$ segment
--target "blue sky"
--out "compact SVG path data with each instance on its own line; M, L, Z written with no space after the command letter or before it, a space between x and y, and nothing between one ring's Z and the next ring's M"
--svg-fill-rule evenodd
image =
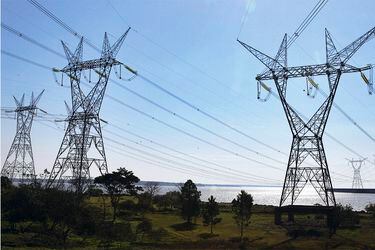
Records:
M240 34L241 23L248 1L120 1L116 0L78 1L39 1L45 7L100 48L105 31L109 33L112 42L124 32L130 24L132 29L118 55L118 59L136 69L144 75L170 91L224 121L262 141L288 153L291 142L291 134L279 101L273 97L266 103L256 101L256 74L263 70L263 66L235 41L239 35L239 39L270 55L275 55L284 33L292 34L297 27L317 2L292 0L284 1L252 1L249 13ZM358 2L346 0L330 0L317 17L288 51L289 66L322 63L325 57L324 28L329 28L339 50L374 26L375 1L370 0ZM193 139L141 115L105 97L100 117L113 124L185 153L242 171L282 181L285 173L250 162ZM68 88L59 87L54 81L52 73L21 61L2 55L1 64L1 105L7 107L14 106L12 95L18 96L46 90L39 104L42 109L54 114L65 114L64 100L70 102L70 93ZM73 49L78 42L77 38L64 30L25 0L8 1L2 1L2 22L63 54L63 50L59 40L64 40ZM148 84L139 77L129 82L120 82L129 88L191 120L239 143L283 162L287 162L287 156L277 153L238 134L207 118ZM235 180L212 176L209 177L177 172L148 164L117 153L113 146L130 152L125 154L139 153L105 140L109 171L124 167L133 170L142 180L182 181L191 178L197 182L210 183L237 183L256 184L251 180ZM375 136L375 95L369 96L359 74L342 76L335 102L373 136ZM233 145L188 124L146 102L110 82L106 93L181 129L213 143L266 163L285 169L285 164L277 163ZM333 108L326 131L356 151L374 161L375 143L364 135L337 110ZM32 132L33 147L36 171L40 172L46 168L51 169L64 133L35 121ZM2 29L2 49L51 67L62 68L67 64L66 60L39 48ZM324 138L326 150L334 186L351 186L352 171L345 159L356 156L330 139ZM311 114L323 99L319 94L314 100L304 95L305 79L290 82L288 96L293 104L306 115ZM15 120L1 119L1 165L3 163L15 132ZM157 146L104 124L104 136L163 157L170 158L110 134L109 129L143 145L162 150ZM352 64L358 66L375 62L375 41L370 41L353 57ZM375 165L367 163L362 170L363 179L372 180L363 184L368 187L374 187ZM84 45L84 60L99 57L98 52ZM316 78L321 87L327 91L327 84L325 78ZM93 176L97 174L98 170L92 169Z

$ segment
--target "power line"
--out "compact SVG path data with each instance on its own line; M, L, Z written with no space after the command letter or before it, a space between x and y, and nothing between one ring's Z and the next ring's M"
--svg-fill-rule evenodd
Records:
M185 104L204 115L226 127L248 138L249 139L254 141L272 150L282 154L287 155L288 154L283 153L279 150L255 138L224 122L199 108L185 100L181 98L152 81L138 73L141 78L153 86L158 88L158 89L180 101ZM80 38L84 36L75 31L69 26L44 7L34 0L27 0L49 17L62 27L74 35ZM93 44L86 39L86 41L84 38L84 42L93 47Z
M196 170L188 169L181 167L180 167L163 162L148 158L143 155L135 154L137 153L127 151L127 150L117 148L121 151L121 152L117 152L120 154L126 157L134 158L135 159L139 161L150 163L158 167L163 168L171 169L171 170L184 173L190 175L192 174L197 176L202 178L202 170ZM207 176L211 179L212 177L222 179L220 175L214 174L204 174L203 176ZM243 181L250 181L247 179L245 179L237 176L236 178L230 177L228 176L231 181L235 180L236 181L240 180ZM122 152L126 152L129 154L123 154ZM275 182L270 182L269 184L271 183L276 184ZM114 146L111 145L112 149ZM227 179L223 178L225 179L223 180L229 180ZM146 159L147 161L144 160Z
M155 158L169 163L176 164L176 166L169 164L170 169L176 168L181 169L185 171L184 173L191 174L191 171L200 171L199 174L202 174L202 170L208 176L214 176L216 179L221 177L216 175L218 171L221 176L225 176L235 180L250 181L248 180L257 181L277 181L277 180L254 175L248 174L247 175L252 177L238 177L238 170L235 177L235 173L231 173L223 174L222 170L212 169L217 172L207 170L203 168L199 168L194 166L183 163L178 162L162 157L153 154L133 147L125 144L109 137L105 137L105 139L122 146L147 156ZM61 130L61 128L56 128L44 123L41 120L37 120L40 122L47 126L48 126L56 130ZM160 164L167 165L166 163L156 162ZM118 137L119 135L114 133L110 133ZM135 142L137 145L144 146L144 145ZM127 152L124 148L119 150ZM133 152L130 153L133 155L138 155ZM185 159L179 158L183 161L188 161ZM144 158L144 156L140 156L138 157ZM53 121L46 120L52 123ZM120 136L124 139L127 138ZM111 132L108 129L107 132ZM154 158L152 161L155 162ZM168 155L171 157L173 155ZM161 165L157 165L161 167ZM202 166L205 167L207 166Z
M153 81L138 73L138 76L145 81L151 85L157 88L163 92L169 95L183 103L196 111L226 127L235 132L243 136L264 146L274 151L282 154L287 155L288 154L284 153L277 149L271 146L240 130L225 122L205 111L191 103L180 97L168 90L164 88L159 84Z
M239 170L236 170L224 167L225 168L234 171L234 172L243 174L247 175L252 176L253 179L254 177L254 175L243 172ZM269 180L273 181L274 179L267 178L260 176L256 176L255 174L255 178L260 178L265 180ZM46 114L50 116L60 117L63 115L51 114ZM139 145L143 146L143 145L138 143L131 140L128 140ZM135 149L132 147L126 146L126 145L122 143L122 145L132 149ZM3 117L9 119L14 119L14 117ZM48 120L44 119L45 121L49 121L49 122L53 123L53 120ZM350 178L350 177L345 176L341 174L338 174L345 177ZM111 125L118 128L120 128L119 127L112 124ZM115 134L118 138L120 136L117 134ZM215 169L215 170L219 171L223 171L221 170ZM139 152L139 151L137 148L136 150ZM113 139L109 139L112 140L113 142ZM40 121L42 120L37 120ZM121 142L116 142L119 143ZM208 166L203 166L206 167ZM113 134L115 133L111 133ZM122 137L121 135L120 137ZM171 156L170 154L169 156ZM180 159L182 159L181 157ZM190 165L189 167L191 167ZM367 179L366 181L368 181ZM144 154L144 151L143 152Z
M208 164L224 169L228 169L228 170L237 172L243 174L248 174L248 173L238 170L230 168L214 162L210 161L191 155L185 153L165 145L157 142L155 141L130 131L118 126L113 124L114 123L109 123L107 124L122 131L129 134L146 141L150 143L154 144L160 147L167 149L171 151L188 157L205 163Z
M65 59L66 57L62 54L44 45L29 37L18 31L14 29L2 22L1 25L1 27L9 32L14 34L15 35L24 39L36 45L41 48L46 50L56 55Z
M327 0L319 0L319 1L310 12L308 15L297 28L295 32L293 34L288 41L287 45L288 49L303 32L314 19L321 10L326 4L329 1Z
M148 79L142 78L147 82L164 92L187 105L197 111L212 119L230 129L240 134L269 148L282 154L287 155L287 154L275 148L260 141L255 138L250 136L247 134L220 120L195 106L174 94L152 81ZM314 19L321 10L326 4L329 0L320 0L314 7L303 21L298 27L294 33L292 37L290 37L289 41L287 46L290 47L299 36L307 27ZM375 139L341 108L335 103L333 105L350 121L368 137L375 142ZM110 5L117 14L122 20L122 21L126 23L125 19L124 19L110 1L108 0ZM144 36L148 40L153 43L165 50L166 49L157 44L152 40ZM326 95L323 90L319 89L322 93ZM250 5L249 3L247 7L247 12ZM173 53L171 54L176 57L178 56ZM167 50L170 54L172 53Z
M143 144L125 137L123 136L108 130L103 129L108 133L121 138L127 141L129 141L135 144L146 148L154 151L168 156L174 158L188 162L192 164L194 164L201 167L208 168L215 171L223 172L223 170L221 169L214 168L194 162L175 155L170 154L163 151ZM241 173L243 174L250 177L248 178L255 178L265 180L272 180L276 181L278 180L263 177L258 175L251 174L243 172ZM227 173L232 174L238 174L238 171L233 169L230 169L235 172L237 173L235 173L226 171ZM190 164L188 167L192 167ZM226 166L225 169L228 169Z
M273 168L280 170L282 170L281 169L255 160L237 153L231 150L228 150L222 147L220 147L216 145L198 137L184 131L166 123L152 116L147 114L144 112L124 103L116 98L109 96L109 98L120 103L121 104L131 109L132 110L144 115L147 117L157 121L158 122L163 124L166 126L176 130L182 133L200 141L212 146L220 149L229 153L233 154L237 156L251 161L255 161L257 163ZM50 70L51 68L44 65L39 64L24 58L10 54L13 56L18 59L32 64L36 66L42 67L42 68Z
M195 139L206 144L236 156L247 160L253 162L257 163L263 166L279 170L281 170L281 168L276 167L272 165L259 161L234 151L223 147L213 143L194 135L194 134L190 133L170 124L167 123L159 119L158 118L132 106L127 104L124 102L118 99L111 96L108 96L108 98L126 107L131 110L135 111L135 112L140 114L163 125L181 133L185 135Z
M250 6L256 1L254 0L248 0L246 7L245 13L243 15L241 19L241 21L240 28L238 33L237 38L238 39L242 31L243 27L246 22L249 11Z
M135 148L107 137L105 137L106 139L124 147L128 148L134 151L151 156L151 157L159 159L166 162L178 165L183 166L190 170L194 170L201 171L208 173L210 173L210 171L187 164L183 163L175 162L177 161L172 160L159 156L153 154L140 149ZM257 182L260 178L261 181L270 180L274 180L262 177L258 176L260 177L251 177L254 181L254 178L258 178ZM244 180L245 177L239 177L237 176L236 178ZM228 176L228 175L223 173L219 171L220 175L223 175ZM217 174L216 172L219 170L215 170L214 169L216 175ZM245 180L247 180L249 180L247 176ZM233 175L233 173L230 174ZM234 176L230 177L233 178L233 177Z
M175 117L177 117L182 120L194 126L199 128L204 131L221 139L231 143L239 147L249 151L263 157L276 162L279 163L284 163L274 158L261 153L248 147L238 143L231 139L227 137L221 135L207 128L202 126L171 110L166 108L163 106L141 95L125 86L118 83L112 79L110 80L120 87L137 96L142 99L167 112ZM151 81L146 78L144 78L148 81ZM200 112L199 108L197 111Z
M251 136L221 120L182 98L164 88L159 84L153 81L138 73L136 74L146 82L181 102L200 113L237 133L250 139L266 147L271 149L276 152L286 155L288 155L275 148ZM125 86L111 79L112 82L131 93L148 102L188 123L205 131L215 136L224 140L258 155L266 158L273 161L284 164L284 163L274 158L261 153L248 147L238 143L234 141L229 138L222 136L217 133L198 124L180 115L175 112L168 109L145 97ZM26 39L26 40L43 48L47 48L48 51L54 51L32 39ZM20 34L19 37L23 38L27 37L20 32L13 29L9 27L14 32L12 33Z
M333 101L333 106L338 110L354 125L365 135L372 141L375 142L375 138L371 135L361 126L350 116L337 104L334 102ZM327 93L325 93L322 89L318 88L319 94L320 92L323 96L328 97Z
M1 53L6 55L17 59L28 63L41 68L49 70L52 70L52 68L36 62L25 58L14 54L10 52L3 50L1 50Z
M228 89L234 93L236 93L236 96L241 96L245 100L249 101L249 99L243 94L235 89L232 88L223 82L218 79L213 75L208 73L208 72L203 70L202 68L191 63L170 50L166 48L152 39L141 32L132 26L132 31L150 43L159 48L168 54L172 55L174 57L186 65L187 65L207 78L211 80ZM184 75L163 64L159 62L155 59L147 55L128 43L127 44L128 46L144 56L157 63L172 72L179 75L183 78L190 82L194 83L188 78ZM112 3L108 0L109 4L111 7L126 25L130 25L122 16ZM223 96L229 103L234 103L228 99ZM205 85L200 85L203 87ZM272 110L269 111L272 112Z
M26 0L54 21L59 25L69 32L75 36L80 39L83 38L83 41L92 48L99 52L101 52L101 51L98 47L93 44L86 38L81 35L52 13L46 8L35 0Z
M118 99L107 94L105 94L107 97L129 109L134 111L142 115L163 125L181 133L185 135L195 139L206 144L236 156L261 165L267 167L279 170L281 170L281 168L259 161L234 151L215 144L199 137L191 133L185 131L177 127L163 121L143 111L132 106L127 104L119 99ZM17 56L16 58L43 68L46 69L51 70L51 68L44 65L38 65L38 63L31 63L32 61ZM86 83L83 83L88 86L90 86Z

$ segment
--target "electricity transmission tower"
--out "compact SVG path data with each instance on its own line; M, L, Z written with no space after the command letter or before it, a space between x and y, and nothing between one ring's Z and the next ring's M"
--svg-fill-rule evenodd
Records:
M23 94L20 100L14 97L17 108L7 112L16 112L17 126L16 134L13 141L0 174L7 177L13 181L17 181L22 184L30 183L34 181L36 176L35 173L34 163L31 140L31 136L30 136L33 119L36 114L38 109L45 112L36 106L44 91L44 90L35 98L32 92L30 103L29 105L24 105L24 99L25 95Z
M353 169L354 173L353 172L353 177L352 188L363 188L363 185L360 173L360 170L362 166L365 162L367 158L363 159L356 160L352 159L353 160L347 159L349 164L350 163Z
M237 41L267 67L266 71L256 76L256 80L260 82L268 80L273 80L275 84L284 110L293 136L292 144L285 177L282 193L279 206L287 204L293 205L306 184L310 182L326 206L335 206L336 203L327 161L322 139L326 125L341 76L346 73L352 73L370 70L371 66L359 67L355 67L347 63L350 58L354 55L361 46L375 36L375 29L374 27L341 50L337 50L327 29L325 31L326 53L326 62L321 64L290 67L287 64L287 35L285 34L280 47L274 59L241 41ZM314 114L308 121L304 121L298 113L292 107L287 100L286 96L288 79L295 78L301 78L317 76L323 76L327 76L329 87L329 93L325 100ZM302 164L309 155L317 165L312 165Z
M68 123L63 140L58 153L47 183L47 187L59 185L66 179L72 179L77 192L82 192L84 188L84 183L90 180L90 167L94 166L98 168L102 175L108 172L100 119L99 114L105 92L112 67L123 64L115 59L130 29L130 28L111 46L105 32L102 48L101 57L97 59L82 61L83 41L82 37L74 53L71 52L63 41L62 44L69 64L61 70L53 69L57 72L61 72L69 76L71 89L72 101L72 107L68 109L69 116L65 121ZM86 95L81 88L81 74L86 78L85 72L89 71L90 79L87 81L91 82L91 70L97 74L97 80L89 92ZM72 175L67 175L68 169Z

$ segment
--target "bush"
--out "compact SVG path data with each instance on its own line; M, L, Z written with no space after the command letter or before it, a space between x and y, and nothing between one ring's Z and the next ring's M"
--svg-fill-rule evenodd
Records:
M13 186L11 181L8 177L2 176L1 177L1 189L3 190L11 188Z
M372 214L372 215L375 219L375 203L368 203L370 204L366 205L365 209L367 213Z
M104 194L102 193L104 193L102 189L97 188L90 186L86 192L84 193L87 195L91 197L98 197L102 195Z
M148 211L152 211L153 210L152 201L152 197L150 193L146 192L145 192L143 193L142 193L137 196L138 200L138 210L142 212Z
M158 195L154 196L154 202L158 207L163 209L166 210L170 210L181 207L180 196L180 192L176 191L170 191L163 195Z
M360 223L360 217L353 209L351 205L347 205L343 206L342 204L338 204L337 217L337 222L339 227L351 227L358 226Z
M126 200L122 202L119 205L119 210L138 211L137 210L138 208L136 203L132 200Z
M39 222L43 222L47 219L45 207L41 199L42 190L38 189L34 189L29 186L21 185L23 186L10 188L6 192L2 192L2 201L1 205L2 215L2 220L5 220L11 223L13 229L15 229L15 223L30 221Z

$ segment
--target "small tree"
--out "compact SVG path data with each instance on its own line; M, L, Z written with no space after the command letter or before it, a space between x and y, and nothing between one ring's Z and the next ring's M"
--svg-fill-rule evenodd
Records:
M162 195L155 195L154 200L154 201L157 205L159 208L163 208L164 210L169 209L178 208L176 207L181 207L180 204L180 192L176 191L170 191Z
M205 226L210 226L210 233L213 234L213 226L220 222L221 222L221 218L216 217L220 214L218 203L214 200L216 199L211 195L209 199L208 198L208 203L206 203L203 209L203 214L202 212L203 218L203 222Z
M147 182L144 187L145 192L149 193L150 194L152 198L158 194L160 192L161 188L159 183L157 182Z
M234 217L235 221L240 228L240 236L242 242L243 236L243 231L244 227L247 227L250 223L250 219L252 214L253 198L252 196L243 190L240 190L242 191L238 194L236 199L233 199L232 204L232 210L234 214Z
M375 203L368 203L370 204L366 205L365 209L367 213L372 214L372 217L375 218Z
M181 197L181 214L188 224L192 224L192 218L198 216L200 212L200 197L201 193L197 189L196 185L190 180L189 180L185 182L185 183L180 189L181 194L180 199Z
M124 168L119 168L118 170L95 178L94 182L102 186L106 191L110 197L111 204L113 211L113 216L112 221L115 221L117 214L117 210L121 195L126 194L135 195L141 188L134 185L139 182L139 178L134 175L132 171L129 171Z

